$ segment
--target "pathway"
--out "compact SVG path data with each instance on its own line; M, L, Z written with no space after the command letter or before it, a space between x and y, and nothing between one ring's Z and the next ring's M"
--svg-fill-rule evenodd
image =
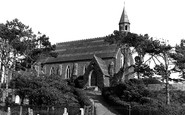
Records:
M95 109L96 115L121 115L119 113L112 108L105 102L103 101L103 97L101 96L101 92L97 91L87 91L87 95L92 99L94 100L95 105Z

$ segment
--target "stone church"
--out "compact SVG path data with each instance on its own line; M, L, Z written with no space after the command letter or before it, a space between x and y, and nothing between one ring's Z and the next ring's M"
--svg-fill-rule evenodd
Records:
M47 75L56 74L60 75L63 79L70 79L72 75L81 76L83 76L85 83L86 81L86 86L97 86L100 88L108 86L110 86L110 78L112 77L120 71L123 66L124 61L124 57L122 53L121 54L121 49L115 44L110 45L110 44L104 41L104 37L99 37L101 38L97 38L81 40L67 42L59 43L56 44L56 51L54 51L58 53L58 55L56 58L52 57L47 57L44 59L40 60L40 65L42 62L42 67L38 66L37 70ZM119 31L124 32L129 32L130 30L130 23L124 7L119 24ZM131 61L127 62L131 65L133 63L132 56L130 58Z

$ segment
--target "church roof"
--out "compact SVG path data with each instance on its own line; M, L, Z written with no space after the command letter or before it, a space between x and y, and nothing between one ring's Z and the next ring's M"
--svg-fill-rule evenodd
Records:
M49 58L45 59L45 63L55 63L60 62L75 61L84 60L88 60L92 59L94 55L95 55L101 58L110 58L115 57L115 55L117 51L117 46L116 44L110 45L109 43L105 42L103 37L101 38L88 39L75 41L59 43L56 46L56 52L59 54L56 58L52 57L47 57Z
M94 56L94 57L100 68L100 69L104 75L109 76L110 76L108 72L108 68L105 62L106 61L104 61L100 58L95 55Z
M127 13L126 12L125 8L124 6L123 10L120 20L119 24L124 23L130 23L128 17Z

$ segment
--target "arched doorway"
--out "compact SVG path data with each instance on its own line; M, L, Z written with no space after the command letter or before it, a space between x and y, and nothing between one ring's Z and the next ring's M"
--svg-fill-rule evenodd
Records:
M91 70L89 74L88 81L88 86L98 86L97 79L97 75L95 71L93 70Z
M91 86L98 86L97 79L97 75L95 71L93 70L92 69L91 80Z

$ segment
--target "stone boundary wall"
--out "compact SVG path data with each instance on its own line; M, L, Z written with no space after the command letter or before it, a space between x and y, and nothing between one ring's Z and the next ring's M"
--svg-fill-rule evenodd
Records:
M164 87L165 89L165 84L148 84L147 87L150 91L151 90L158 91L163 89Z
M181 84L175 83L177 84L172 84L172 85L176 90L180 90L185 91L185 84Z
M147 88L150 90L152 90L156 91L161 90L165 88L165 84L148 84ZM170 89L173 90L178 90L185 91L185 84L181 84L178 83L174 84L170 84Z

